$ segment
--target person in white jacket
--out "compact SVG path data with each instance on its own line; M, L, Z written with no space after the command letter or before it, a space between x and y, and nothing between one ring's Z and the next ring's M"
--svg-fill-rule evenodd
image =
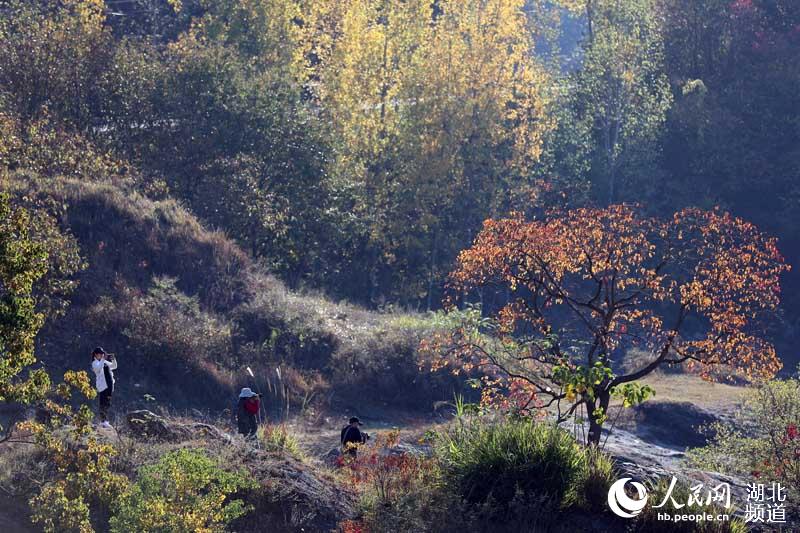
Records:
M110 428L111 426L108 420L108 414L111 404L114 386L114 377L113 372L117 367L117 362L113 354L108 354L102 347L98 347L93 350L92 354L93 358L91 366L96 376L96 388L98 392L99 406L99 413L101 420L101 426L105 428Z

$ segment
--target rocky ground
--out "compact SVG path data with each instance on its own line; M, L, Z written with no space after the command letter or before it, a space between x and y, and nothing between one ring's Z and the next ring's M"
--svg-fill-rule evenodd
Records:
M621 471L635 479L652 480L676 476L714 486L723 482L731 484L733 502L746 502L746 482L720 473L702 472L688 468L684 460L687 448L702 446L706 438L700 428L714 421L730 419L745 392L743 388L708 384L686 376L657 376L651 382L660 395L633 409L626 409L616 418L616 409L612 409L611 420L615 420L614 429L604 437L603 448L615 458ZM449 422L448 407L425 414L393 411L387 406L344 407L339 413L294 419L285 425L297 437L306 453L321 466L337 454L340 431L350 415L357 414L365 423L364 429L372 435L397 428L400 433L400 445L396 452L430 453L423 438L427 433L443 430ZM255 449L253 460L259 471L254 473L266 480L281 477L281 486L287 487L292 505L322 510L315 524L321 531L336 524L336 520L352 512L353 501L337 496L331 481L318 473L311 475L303 465L290 460L277 461L271 457L256 457L260 452ZM190 418L167 419L148 411L130 412L116 424L129 435L138 435L177 445L199 439L215 441L224 446L233 441L232 428L219 419L212 424ZM23 502L4 501L0 493L0 531L17 532L33 531L27 522ZM110 440L120 439L115 429L102 430ZM592 531L603 525L588 521L585 530ZM581 427L573 427L580 438Z

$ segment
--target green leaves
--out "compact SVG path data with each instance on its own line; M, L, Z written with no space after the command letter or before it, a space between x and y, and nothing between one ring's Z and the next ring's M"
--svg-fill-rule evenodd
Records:
M19 402L28 403L43 396L49 385L49 380L43 370L32 371L25 379L18 379L22 371L34 363L34 340L45 319L44 314L37 309L37 289L51 267L49 254L50 246L58 246L60 235L52 231L47 224L52 222L42 213L35 213L21 207L13 206L9 194L0 192L0 402Z
M602 388L602 384L609 382L613 379L614 374L611 368L599 361L590 366L573 366L567 363L556 365L552 368L552 378L554 383L562 386L567 399L573 402L578 395L584 395L594 401L598 389Z
M211 533L223 530L227 524L251 510L241 499L229 499L230 495L240 490L254 488L257 483L242 473L225 471L201 450L181 449L166 454L155 464L142 467L138 481L121 496L115 515L110 520L110 530L115 533L142 531L182 533L206 532Z
M17 204L28 199L17 199L14 203L8 193L0 193L0 402L14 402L29 404L42 400L51 390L51 380L44 368L30 369L36 361L34 353L35 339L47 316L62 312L67 302L61 300L75 287L70 277L83 266L73 239L62 233L54 219L42 209L28 209ZM78 385L82 379L75 373L68 373L66 379L69 384ZM65 384L55 391L63 396L69 394Z
M640 404L649 398L655 395L655 390L648 385L642 385L636 382L630 382L611 388L612 396L622 401L624 408L632 407Z
M655 2L651 0L634 0L623 2L601 0L592 3L587 10L591 31L583 42L583 60L581 66L570 79L572 105L578 112L579 124L586 120L591 126L591 176L600 197L609 204L631 196L623 187L625 180L640 179L638 174L651 172L659 150L657 140L672 102L669 82L664 71L664 43L659 24Z

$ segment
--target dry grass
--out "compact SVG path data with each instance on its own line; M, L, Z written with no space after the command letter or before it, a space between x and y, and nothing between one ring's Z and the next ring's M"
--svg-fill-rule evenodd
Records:
M732 385L723 383L707 382L695 375L687 374L653 374L640 380L656 389L656 397L650 401L664 401L689 402L703 408L714 410L723 407L731 407L739 403L747 395L749 388L745 386Z
M434 401L452 397L453 377L418 372L417 347L427 325L426 316L375 313L353 305L333 302L321 295L292 292L222 233L209 230L175 200L152 200L123 183L58 178L46 179L17 174L2 185L19 196L57 206L56 216L78 241L89 268L82 273L66 316L48 324L41 334L38 354L54 374L87 365L86 354L98 343L118 353L121 362L118 401L127 401L130 407L152 407L142 401L145 393L174 408L229 408L238 387L255 385L244 369L249 366L261 377L256 387L270 389L263 376L275 376L275 368L283 368L279 392L272 400L289 405L292 414L314 402L363 400L386 401L410 407L430 407ZM152 296L158 279L174 279L175 295L165 299ZM201 389L206 393L199 395L184 392ZM190 310L196 301L200 310Z

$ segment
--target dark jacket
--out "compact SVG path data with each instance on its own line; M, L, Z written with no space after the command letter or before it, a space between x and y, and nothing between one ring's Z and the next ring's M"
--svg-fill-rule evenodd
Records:
M236 409L236 416L238 428L238 432L246 436L255 436L257 429L257 423L256 414L247 409L247 403L250 398L239 398Z
M361 432L359 429L350 425L346 425L341 432L341 443L343 448L347 448L348 443L362 444L366 442L366 433Z

